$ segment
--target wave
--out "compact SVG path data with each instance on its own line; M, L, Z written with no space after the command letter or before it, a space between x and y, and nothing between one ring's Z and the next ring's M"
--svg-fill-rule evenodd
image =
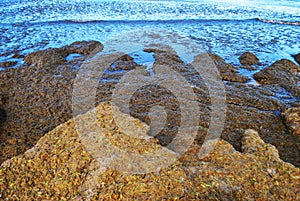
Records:
M300 21L290 21L274 20L269 20L256 18L256 20L257 20L264 23L278 24L289 25L300 26Z
M147 20L122 20L124 19L119 20L115 19L109 20L88 19L84 20L71 19L61 20L46 21L36 22L30 22L12 23L14 24L6 23L1 23L0 21L0 25L11 25L22 26L43 25L67 24L101 24L99 23L108 24L125 24L146 23L152 23L169 24L190 23L222 23L237 22L241 23L252 22L257 22L273 24L284 25L300 26L300 21L289 21L279 20L267 19L253 18L251 19L169 19Z
M170 19L150 20L99 20L95 19L79 20L75 20L71 19L65 20L52 21L44 22L36 22L39 23L46 23L50 24L63 23L72 24L72 23L76 24L101 23L152 23L183 23L181 22L189 23L200 22L198 23L205 22L243 22L256 21L266 23L283 25L287 25L300 26L300 21L294 21L274 20L255 18L251 18L253 19Z

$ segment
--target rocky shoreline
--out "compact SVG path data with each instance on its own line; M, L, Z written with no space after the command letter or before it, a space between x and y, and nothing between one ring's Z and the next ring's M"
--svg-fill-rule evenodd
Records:
M111 200L136 199L143 195L144 199L191 200L196 199L229 200L233 199L242 200L246 199L297 200L300 196L300 181L299 91L299 66L293 62L285 59L280 60L254 74L254 79L260 84L254 85L248 84L249 78L238 73L240 68L255 69L259 68L259 59L251 53L246 53L240 56L241 66L234 66L227 63L218 55L210 53L210 56L218 69L225 86L227 109L225 126L218 146L208 157L200 160L193 157L202 143L209 127L210 99L207 89L201 75L181 61L176 53L155 48L144 50L154 54L156 64L167 64L185 78L193 87L201 113L198 132L194 145L179 161L171 167L161 170L160 174L150 174L129 176L109 169L98 175L99 185L93 186L92 190L83 187L93 166L93 159L85 150L73 129L72 99L73 83L81 63L103 49L103 45L95 41L87 42L83 41L59 48L53 48L29 54L23 59L27 64L17 68L0 71L0 107L1 147L0 160L1 164L0 196L9 200L24 196L28 199L85 199L86 193L91 190L94 198ZM130 115L147 124L151 123L148 113L152 105L161 105L165 107L168 117L166 125L156 138L158 144L166 146L170 143L178 131L180 111L175 97L165 89L154 86L148 86L135 93L131 101L132 106ZM96 106L100 104L104 111L110 108L107 102L111 100L112 90L125 73L140 66L129 55L125 55L114 62L114 67L99 80L96 96ZM69 54L80 54L83 56L70 60L65 60ZM69 167L70 160L77 164L73 167ZM54 171L52 166L57 166L60 171ZM48 178L49 182L46 184L43 178ZM72 144L66 139L74 139ZM68 149L68 153L61 153ZM296 62L299 56L295 55Z

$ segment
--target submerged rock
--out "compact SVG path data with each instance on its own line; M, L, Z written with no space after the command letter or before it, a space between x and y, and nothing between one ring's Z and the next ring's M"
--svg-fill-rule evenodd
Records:
M254 53L250 52L246 52L242 54L239 58L241 64L244 65L253 65L258 63L259 61L259 60Z
M189 150L171 165L156 172L137 174L124 173L101 163L89 153L79 137L75 119L72 119L56 128L41 138L35 146L23 154L12 158L1 164L0 169L0 197L7 200L16 199L39 200L51 199L60 200L85 200L89 199L94 200L108 199L115 200L134 200L142 198L152 200L172 199L193 200L221 199L236 200L254 199L289 200L297 200L299 195L300 175L300 169L279 159L278 153L274 147L262 141L256 131L248 130L244 135L242 153L235 150L230 144L223 140L216 142L210 141L201 149L214 148L208 155L200 159L197 155L201 147L197 145L192 145ZM82 120L88 128L93 128L96 124L108 130L103 133L96 133L102 135L114 145L124 150L134 151L137 147L140 154L153 152L160 147L155 140L144 140L126 137L127 134L115 129L115 122L111 121L114 107L108 103L102 103L95 109L77 117L77 122ZM146 126L138 120L134 120L137 127ZM118 165L126 164L126 159ZM131 118L125 114L124 119ZM105 147L109 150L109 145Z

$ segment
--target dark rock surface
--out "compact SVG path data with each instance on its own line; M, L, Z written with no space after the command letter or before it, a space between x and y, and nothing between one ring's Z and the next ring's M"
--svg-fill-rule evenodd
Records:
M81 42L75 42L70 45L59 48L51 48L31 53L24 58L25 62L29 64L39 64L45 66L55 66L60 64L64 64L66 61L66 57L70 54L76 53L86 55L92 55L102 50L104 46L100 43L96 41L83 41Z
M64 64L66 61L66 59L65 59L69 53L63 48L50 48L48 49L39 51L31 53L24 58L24 61L28 64L39 64L45 66L53 66L61 64Z
M223 80L227 81L244 83L248 82L250 79L240 74L238 74L238 67L234 66L231 64L226 63L224 59L219 56L215 54L209 54L209 55L215 63L216 67L218 68L220 73Z
M1 151L0 162L5 160L21 153L33 146L43 135L57 126L72 118L72 84L77 73L75 66L79 66L87 57L65 63L65 57L66 53L74 52L78 44L76 43L69 46L70 51L62 51L63 48L44 50L44 52L33 53L27 57L32 65L0 72L0 94L5 96L7 100L1 107L6 111L7 115L6 121L0 125L1 129ZM254 86L237 82L239 75L236 67L227 63L219 56L210 54L220 72L221 77L224 81L226 91L227 113L226 122L222 137L233 145L237 150L241 150L242 137L245 130L251 128L256 129L264 141L276 146L282 159L300 167L299 146L300 138L289 131L286 126L284 118L280 114L291 106L290 99L295 97L288 94L286 100L276 93L284 90L287 85L268 85ZM161 145L168 145L176 134L180 123L179 119L180 113L176 99L167 89L154 86L147 86L137 91L131 98L130 114L149 124L149 109L155 105L164 106L168 115L167 126L156 137ZM199 73L189 65L184 64L174 52L154 49L146 50L154 53L155 64L166 64L185 78L191 85L196 95L201 113L199 124L201 128L198 133L197 142L202 143L210 123L211 99L205 82ZM124 74L135 68L146 68L135 63L129 55L125 55L114 62L114 67L109 67L109 73L104 73L103 78L99 80L96 97L96 105L104 101L110 100L113 89ZM271 66L280 66L279 71L282 67L282 74L277 75L276 80L286 80L285 73L291 74L297 71L289 61L280 61ZM228 72L235 79L225 79ZM86 50L80 49L77 53L84 54ZM34 65L41 60L44 65ZM266 80L273 79L270 75ZM96 46L101 49L101 45Z
M77 41L79 42L75 42L70 45L65 47L67 50L69 54L76 53L84 55L92 55L98 52L102 51L103 47L104 46L100 43L96 41Z
M300 65L300 53L299 53L295 55L292 55L298 64Z
M298 96L300 95L300 92L298 84L299 80L298 73L300 72L300 68L295 64L291 61L286 59L282 59L282 60L277 61L271 65L272 66L266 68L255 74L254 75L254 79L256 79L259 83L268 85L277 84L290 91L293 95Z
M9 69L0 72L0 94L2 105L0 106L3 111L3 117L5 113L5 122L1 123L0 128L0 162L6 159L24 152L35 144L39 138L60 124L72 118L72 84L77 72L75 66L79 66L86 57L66 63L65 56L76 49L65 51L66 47L54 49L53 48L29 54L25 59L29 63L33 64L29 66L25 66L14 69ZM85 52L89 57L88 53L95 53L90 46ZM91 42L93 48L97 43L97 48L103 46L99 43ZM84 46L88 47L89 43L83 42Z
M18 53L16 53L11 57L13 58L20 59L21 58L25 58L25 56Z
M14 61L8 61L4 62L0 62L0 67L5 68L11 67L16 65L18 62Z
M0 108L0 125L6 121L7 115L6 111L4 109Z
M246 52L242 54L239 58L241 64L244 65L253 65L258 63L259 61L259 60L254 53L248 52Z

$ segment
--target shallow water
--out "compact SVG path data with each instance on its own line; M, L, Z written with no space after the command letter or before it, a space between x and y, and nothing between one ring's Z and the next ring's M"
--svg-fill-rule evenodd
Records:
M248 0L236 2L232 0L216 0L203 2L194 0L182 1L155 1L127 0L118 1L92 0L82 1L78 0L48 1L44 0L38 1L3 0L0 4L0 61L12 60L12 56L18 51L22 54L26 54L30 52L51 47L58 47L82 40L97 40L103 43L122 36L128 31L138 31L146 29L153 29L171 31L186 37L199 44L199 48L216 53L223 57L229 62L238 64L238 56L247 50L256 53L263 63L270 64L279 59L284 58L292 59L291 54L300 53L300 46L299 42L300 36L300 1L269 0L265 1L259 0L252 1ZM132 45L132 52L141 51L133 45Z

